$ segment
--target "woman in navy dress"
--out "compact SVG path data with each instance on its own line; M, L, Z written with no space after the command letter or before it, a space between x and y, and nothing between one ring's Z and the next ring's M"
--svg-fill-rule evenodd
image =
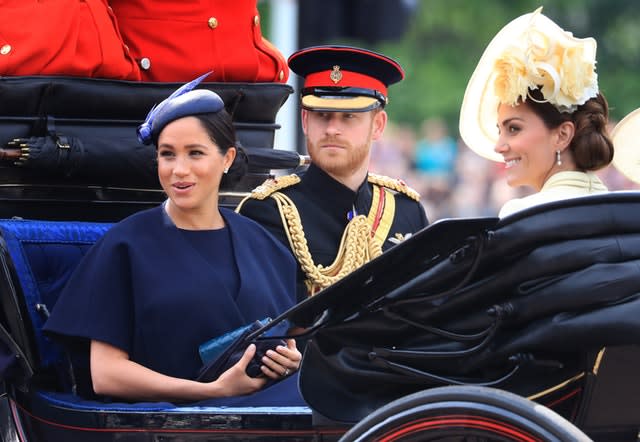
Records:
M195 380L202 364L198 351L199 345L219 335L259 319L276 316L295 304L295 262L288 251L255 222L217 205L220 182L246 172L246 158L236 144L232 121L219 95L207 90L191 90L199 79L182 88L151 111L138 133L142 142L156 144L159 180L168 198L163 205L137 213L116 224L92 247L69 280L45 327L46 331L67 341L90 342L90 370L92 387L96 394L130 400L197 401L214 398L226 398L255 393L272 380L280 380L299 369L301 355L292 339L270 351L262 360L262 377L251 378L244 372L255 352L255 345L248 346L241 360L213 382L203 383Z

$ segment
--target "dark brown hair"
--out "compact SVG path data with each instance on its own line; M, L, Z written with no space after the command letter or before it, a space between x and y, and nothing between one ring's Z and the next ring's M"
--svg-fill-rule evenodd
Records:
M529 91L531 99L526 99L526 104L537 115L542 119L546 127L550 129L556 128L566 121L574 122L575 128L575 133L568 148L572 154L577 168L583 171L595 171L608 165L613 160L614 148L607 127L609 110L606 98L600 93L595 97L590 99L582 105L578 106L577 110L572 113L562 113L553 105L547 102L542 102L543 96L539 89Z
M248 159L245 153L237 139L231 116L224 109L215 113L200 114L194 115L201 123L210 138L218 147L219 152L223 155L233 146L236 150L236 156L227 174L223 175L222 179L221 186L236 184L247 173L248 167Z

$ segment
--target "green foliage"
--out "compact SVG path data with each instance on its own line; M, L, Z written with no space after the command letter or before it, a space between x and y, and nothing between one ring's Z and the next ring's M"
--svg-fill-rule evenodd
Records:
M437 116L444 117L453 133L457 133L458 115L467 82L486 46L494 35L509 21L540 6L540 2L529 0L418 0L418 7L402 40L395 42L385 42L373 48L398 60L406 70L406 80L390 88L391 99L388 109L393 120L417 128L424 119ZM637 0L563 0L544 5L544 13L578 37L594 37L598 42L598 70L600 88L610 102L612 119L617 120L640 105L640 84L637 80L637 73L640 68L640 11L637 7Z
M618 120L640 105L640 82L636 79L640 68L640 9L636 0L556 0L543 4L535 0L415 0L417 5L402 40L382 43L373 47L361 41L338 40L325 43L358 45L379 51L398 60L407 72L404 82L391 86L388 110L392 120L418 128L424 119L443 116L453 134L457 132L459 110L467 83L487 44L504 25L518 16L544 6L544 13L577 37L594 37L598 43L597 66L600 88L609 101L612 120ZM264 35L269 36L269 1L261 0L257 3L262 16ZM298 0L303 1L323 1L319 0Z

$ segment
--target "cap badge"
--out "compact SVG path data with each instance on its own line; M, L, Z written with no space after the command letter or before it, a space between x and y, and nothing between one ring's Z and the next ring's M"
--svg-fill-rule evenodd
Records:
M332 72L330 74L330 79L336 84L341 81L343 77L342 73L340 71L340 66L334 64Z

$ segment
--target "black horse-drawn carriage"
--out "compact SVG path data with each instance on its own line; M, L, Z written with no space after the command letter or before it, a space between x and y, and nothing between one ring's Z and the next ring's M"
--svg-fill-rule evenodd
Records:
M386 440L509 440L522 441L573 440L636 441L640 427L640 390L635 379L640 339L640 303L640 192L621 192L547 204L501 220L493 218L439 220L339 282L274 319L267 328L286 320L306 328L309 336L299 377L299 388L309 407L264 406L208 407L195 404L106 402L83 398L76 392L79 374L74 360L40 331L66 279L86 250L115 222L136 211L158 204L163 198L153 171L154 151L137 143L134 130L151 106L168 95L177 85L44 77L0 78L0 246L0 363L3 391L0 401L0 441L161 441L266 440L279 441ZM249 151L251 174L234 189L222 189L223 204L233 208L241 196L268 176L271 169L296 167L298 155L272 151L275 115L292 90L284 84L202 84L219 92L232 112L241 142Z

